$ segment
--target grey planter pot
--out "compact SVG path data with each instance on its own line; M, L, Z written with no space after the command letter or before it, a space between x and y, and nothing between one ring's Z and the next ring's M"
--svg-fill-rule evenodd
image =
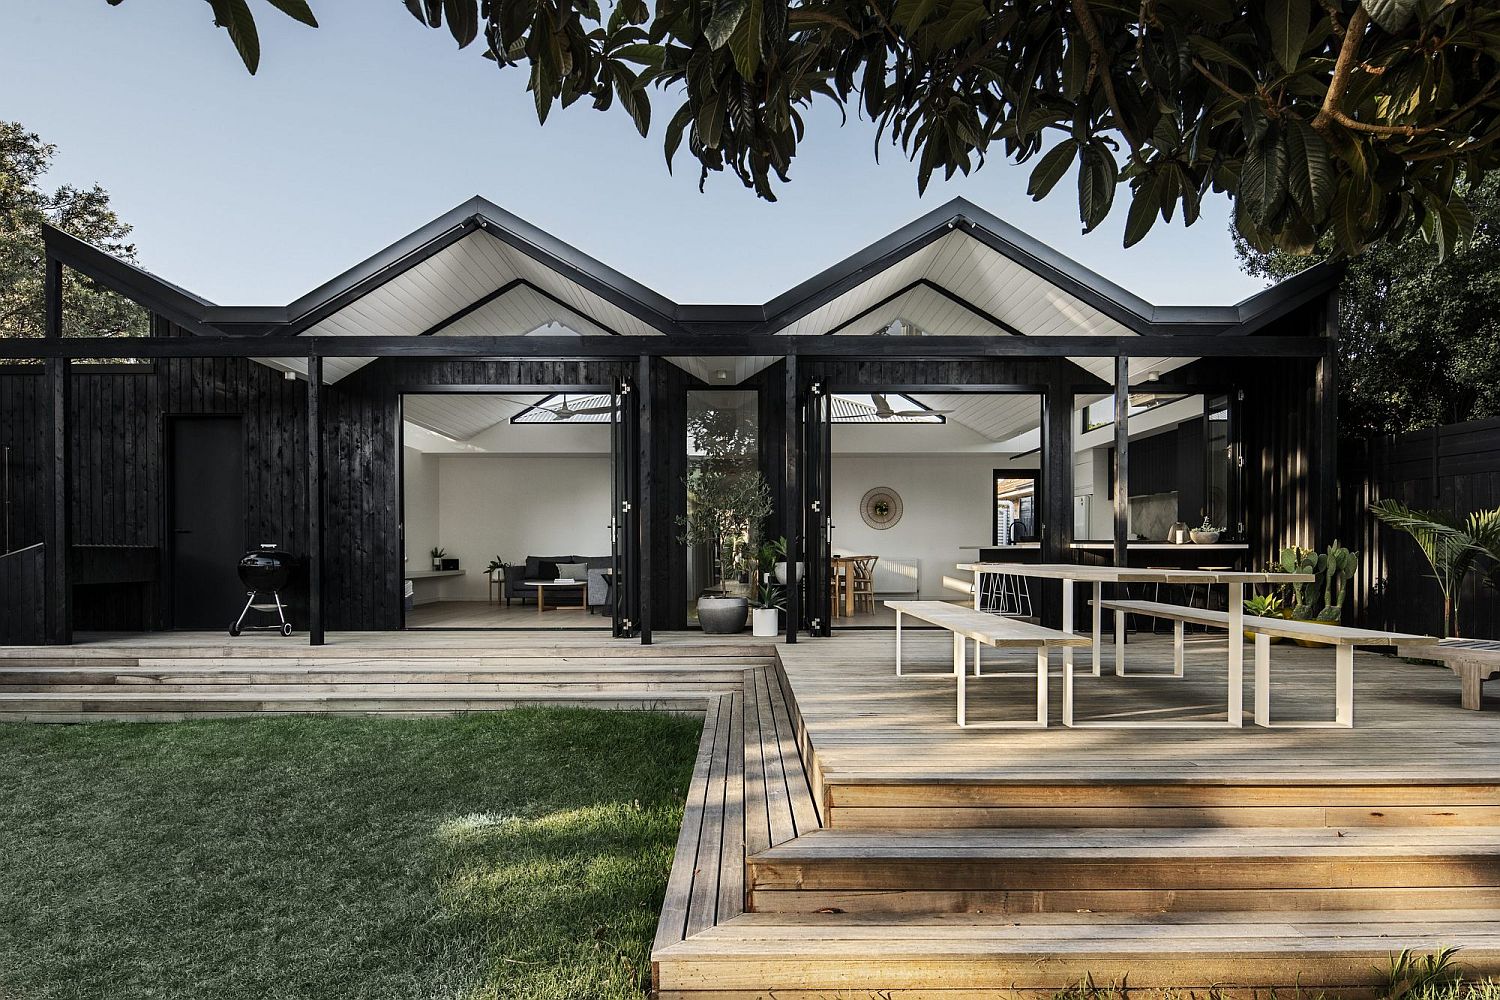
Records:
M700 625L705 634L734 634L743 630L749 614L749 603L746 597L700 597L697 604Z

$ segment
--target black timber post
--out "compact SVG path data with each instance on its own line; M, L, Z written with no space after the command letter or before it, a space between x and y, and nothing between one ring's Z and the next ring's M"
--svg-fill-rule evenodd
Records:
M786 598L786 643L792 644L797 642L800 625L800 580L797 571L798 560L801 556L801 533L800 529L802 508L800 476L800 435L798 369L796 355L788 355L785 360L785 419L784 423L785 445L784 453L785 461L782 511L783 533L787 543L786 561L787 565Z
M48 488L51 509L46 550L45 594L47 640L49 644L66 645L72 642L72 596L70 576L72 495L70 473L70 412L71 408L70 361L62 356L45 360L47 406L49 416L47 445L53 453ZM63 333L63 266L60 260L48 256L44 268L45 337L59 340Z
M1128 463L1129 437L1129 388L1128 357L1122 355L1115 357L1114 397L1114 449L1112 471L1112 481L1114 489L1113 514L1113 554L1115 567L1125 567L1128 561L1129 515L1129 474Z
M323 529L324 499L322 410L323 357L313 349L307 358L307 480L307 528L309 559L308 572L309 594L309 645L320 646L325 643L323 578L324 546Z
M1324 549L1333 541L1338 529L1338 497L1337 493L1338 443L1338 359L1339 303L1337 294L1330 294L1326 301L1323 335L1326 339L1326 352L1316 363L1314 381L1316 416L1316 443L1312 463L1315 479L1314 497L1318 507L1313 519L1314 547Z
M1072 520L1073 485L1073 391L1065 370L1069 362L1057 358L1051 365L1043 402L1043 435L1042 460L1044 481L1042 487L1043 504L1040 560L1045 563L1072 562L1073 525ZM1043 580L1044 585L1046 621L1060 618L1060 585Z
M633 458L639 462L640 508L637 520L641 533L638 564L639 579L634 582L639 596L640 619L638 624L641 645L653 644L652 626L654 597L652 582L654 545L654 431L655 387L653 379L652 357L642 354L638 360L637 384L639 421L639 454Z

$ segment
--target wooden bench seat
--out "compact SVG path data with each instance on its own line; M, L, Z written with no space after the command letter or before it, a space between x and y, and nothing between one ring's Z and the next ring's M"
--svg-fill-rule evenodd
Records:
M953 633L953 675L957 683L956 720L959 727L1010 728L1046 728L1048 721L1048 653L1051 648L1088 647L1092 642L1087 638L1015 619L1002 617L941 601L885 601L885 605L895 612L896 676L902 676L901 647L902 617L908 615ZM975 644L975 676L979 676L979 648L985 644L994 648L1028 648L1036 650L1036 721L997 721L971 724L967 719L966 692L968 670L967 651L970 640Z
M1308 641L1336 647L1336 715L1331 722L1284 723L1280 726L1300 728L1334 726L1348 728L1353 726L1353 652L1356 647L1394 648L1404 646L1428 648L1439 641L1433 637L1385 632L1320 622L1305 622L1279 618L1243 615L1241 624L1242 630L1254 634L1255 723L1270 728L1270 638L1276 637ZM1231 626L1229 613L1158 602L1126 600L1101 601L1101 607L1120 615L1130 614L1171 620L1174 624L1174 675L1181 676L1183 672L1183 625L1188 623L1226 629Z
M1500 674L1500 641L1451 638L1442 640L1435 645L1429 642L1417 644L1403 642L1397 645L1398 655L1411 659L1430 661L1448 667L1459 676L1461 685L1461 707L1471 710L1480 710L1482 706L1482 683Z

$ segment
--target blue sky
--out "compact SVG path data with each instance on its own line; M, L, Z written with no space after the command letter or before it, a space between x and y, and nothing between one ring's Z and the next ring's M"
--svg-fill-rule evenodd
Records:
M700 195L695 160L680 156L675 177L666 172L659 133L676 104L658 102L652 136L640 140L624 113L599 114L581 103L538 126L522 70L498 70L473 48L458 53L447 33L422 29L396 0L311 0L323 27L310 30L253 0L265 50L260 73L249 77L205 4L184 0L128 0L117 8L96 0L11 4L0 40L0 116L19 120L59 147L51 183L103 183L134 230L141 261L148 268L221 304L283 304L475 194L482 195L680 302L761 302L956 195L965 197L1158 304L1234 302L1262 286L1237 270L1227 227L1229 203L1215 199L1195 226L1161 225L1131 250L1121 249L1124 203L1096 233L1082 236L1071 179L1038 205L1024 194L1029 169L994 160L970 178L934 182L919 199L910 162L888 147L876 164L868 122L841 123L831 106L813 113L801 154L776 204L762 202L730 176L714 175Z

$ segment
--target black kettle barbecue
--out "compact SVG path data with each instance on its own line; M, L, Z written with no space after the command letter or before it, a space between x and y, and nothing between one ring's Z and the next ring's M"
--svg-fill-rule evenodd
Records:
M229 629L230 636L238 636L244 628L259 629L278 629L285 636L291 636L293 629L287 618L284 605L279 592L288 586L296 560L294 556L272 544L262 544L244 554L236 567L241 582L247 589L247 601L239 616ZM253 611L265 615L276 614L276 624L245 625L245 618ZM265 603L266 593L272 603Z

